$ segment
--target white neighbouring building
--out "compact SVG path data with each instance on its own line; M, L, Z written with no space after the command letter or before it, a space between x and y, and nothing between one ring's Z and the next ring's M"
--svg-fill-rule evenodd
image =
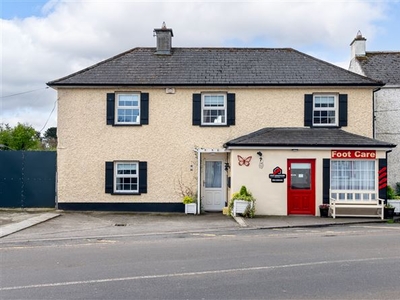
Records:
M383 82L384 86L374 92L374 138L394 144L400 145L400 51L366 51L366 38L359 32L351 44L351 60L349 70L376 80ZM388 156L388 184L394 188L397 182L400 182L400 148L396 146Z

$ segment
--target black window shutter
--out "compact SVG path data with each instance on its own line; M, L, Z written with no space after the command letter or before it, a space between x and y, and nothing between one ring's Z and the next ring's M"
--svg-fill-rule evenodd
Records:
M311 94L305 94L304 103L304 126L309 127L313 126L312 125L313 113L313 95Z
M139 193L147 193L147 162L139 162Z
M231 93L228 93L227 96L227 125L235 125L235 94Z
M329 204L330 194L329 196L330 186L330 159L323 159L323 203L325 204Z
M378 174L379 188L379 198L382 199L387 200L387 159L379 159L379 164L378 162L379 168Z
M201 125L201 94L193 94L192 111L192 125Z
M107 93L107 106L106 121L107 125L114 125L115 107L115 93Z
M114 189L113 185L114 181L114 163L112 162L106 162L105 165L105 193L113 193L113 189Z
M140 123L143 125L148 125L149 123L149 94L147 93L141 93L140 114L140 119L141 119Z
M340 127L344 126L347 126L348 112L348 95L346 94L340 94L339 97L339 125Z

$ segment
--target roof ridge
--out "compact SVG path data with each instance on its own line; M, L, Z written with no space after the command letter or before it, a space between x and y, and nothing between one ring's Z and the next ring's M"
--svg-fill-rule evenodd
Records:
M391 50L387 51L366 51L367 56L369 54L382 54L380 53L385 54L400 54L400 50Z

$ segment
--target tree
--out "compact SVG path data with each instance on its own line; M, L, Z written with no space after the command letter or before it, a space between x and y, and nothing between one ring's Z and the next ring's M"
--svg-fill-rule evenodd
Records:
M4 145L3 150L40 150L40 141L34 128L27 124L23 124L19 123L13 128L6 124L0 124L0 144Z
M57 147L57 127L51 127L47 129L44 134L44 142L47 148L54 149Z

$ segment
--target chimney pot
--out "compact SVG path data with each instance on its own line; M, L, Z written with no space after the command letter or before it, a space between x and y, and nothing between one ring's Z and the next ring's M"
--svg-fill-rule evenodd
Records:
M350 45L351 47L351 55L352 59L356 57L361 57L366 56L366 38L363 37L360 30L359 29L356 36Z

